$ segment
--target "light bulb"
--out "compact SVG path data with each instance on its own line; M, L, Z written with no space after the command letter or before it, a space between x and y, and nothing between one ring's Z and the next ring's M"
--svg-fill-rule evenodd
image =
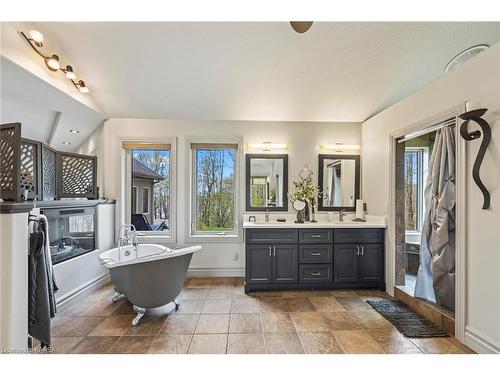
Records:
M34 30L31 30L29 33L30 36L32 40L38 44L41 44L43 41L43 34L38 31Z
M76 75L73 71L72 67L69 65L67 65L65 70L65 74L68 79L74 80L76 79Z
M51 56L53 57L49 57L45 59L46 64L49 69L53 71L56 71L60 69L59 57L55 54Z
M80 92L83 93L88 93L89 91L88 87L85 85L84 81L80 80L78 83L79 89Z

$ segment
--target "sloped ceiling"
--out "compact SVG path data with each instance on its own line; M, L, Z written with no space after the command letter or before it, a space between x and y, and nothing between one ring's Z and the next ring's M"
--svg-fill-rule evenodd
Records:
M72 151L96 129L106 119L103 115L82 104L48 83L44 81L5 58L1 56L0 60L1 74L1 90L0 123L20 122L23 137L49 143L50 133L54 131L50 146L62 151ZM77 134L70 133L70 129L76 129L81 132ZM66 145L62 143L70 141L71 145ZM61 114L56 118L57 113Z
M462 50L480 43L493 44L500 40L500 23L314 23L306 34L296 34L287 22L259 23L138 23L39 23L35 26L49 38L53 35L67 52L90 88L92 97L109 117L134 118L171 118L225 120L334 121L361 122L439 77L448 61Z

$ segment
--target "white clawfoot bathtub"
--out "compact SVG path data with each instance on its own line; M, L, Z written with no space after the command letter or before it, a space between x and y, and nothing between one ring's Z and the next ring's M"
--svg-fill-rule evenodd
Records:
M171 249L161 245L151 244L140 244L136 247L130 245L112 249L99 254L100 263L109 269L111 278L115 288L115 294L113 301L117 300L117 295L124 295L132 304L137 315L131 324L136 325L145 313L146 309L158 307L174 302L177 310L179 305L176 298L182 290L185 278L193 253L202 249L202 246L194 246L178 249Z

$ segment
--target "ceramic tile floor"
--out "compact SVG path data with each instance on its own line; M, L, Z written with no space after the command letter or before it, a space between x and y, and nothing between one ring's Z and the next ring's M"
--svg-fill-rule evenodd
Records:
M272 353L469 353L473 352L453 338L408 339L403 336L388 322L364 301L371 299L391 298L386 293L370 290L260 292L244 295L242 278L194 278L186 280L185 287L179 296L180 308L177 312L172 311L173 305L151 310L147 314L136 327L130 326L134 315L131 305L125 300L111 303L113 289L111 283L61 310L53 322L53 349L55 353L219 353L236 354L251 353L255 354Z

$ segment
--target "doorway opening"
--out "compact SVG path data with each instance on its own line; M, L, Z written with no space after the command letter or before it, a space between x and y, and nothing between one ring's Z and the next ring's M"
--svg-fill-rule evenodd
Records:
M450 333L454 334L455 288L455 190L456 156L455 127L456 119L453 118L395 139L395 187L394 217L395 253L395 296L417 309L427 317L436 317L436 310L440 315L436 323L447 322L450 327ZM428 314L424 313L425 309L429 309Z

